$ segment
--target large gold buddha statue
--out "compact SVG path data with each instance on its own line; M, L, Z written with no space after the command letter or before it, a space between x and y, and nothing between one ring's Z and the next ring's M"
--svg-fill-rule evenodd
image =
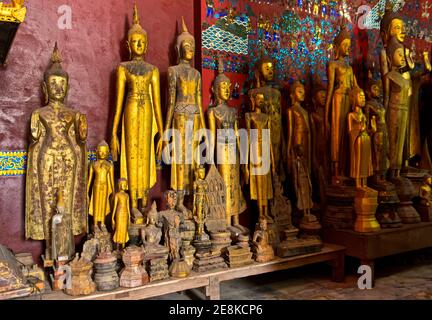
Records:
M240 159L239 154L240 146L237 115L236 109L229 107L227 103L230 97L231 81L224 73L223 66L223 62L219 59L219 73L214 81L212 90L216 101L216 106L210 107L207 113L208 117L209 128L212 134L213 146L215 144L217 168L224 181L226 189L225 204L226 217L228 226L239 226L239 215L246 210L246 204L240 184Z
M43 89L47 105L33 112L31 118L31 142L29 147L28 156L26 186L25 232L26 239L46 240L45 261L52 260L51 251L52 235L51 220L56 211L57 197L61 191L64 196L64 213L71 216L64 219L70 223L67 227L72 230L73 235L77 235L87 232L87 199L86 194L87 160L86 146L87 132L87 126L86 115L65 106L65 102L69 87L69 75L62 69L60 54L56 43L51 60L52 64L44 75Z
M138 12L135 4L134 10L133 25L129 31L127 44L130 54L131 60L120 64L117 69L117 92L116 107L111 140L111 149L113 160L117 161L120 152L120 177L126 179L130 196L132 209L138 209L138 200L142 198L142 207L147 206L149 189L156 183L156 159L160 160L162 153L162 140L159 139L155 153L154 139L157 133L162 137L163 125L160 98L160 92L159 69L143 60L147 49L147 32L140 27ZM120 144L117 134L121 123L121 140Z
M205 129L205 121L202 107L201 88L201 76L199 72L191 66L194 57L195 49L195 39L188 31L183 18L182 19L182 31L177 38L176 45L176 49L179 61L178 65L169 67L168 70L168 84L169 88L168 103L168 111L165 128L166 130L173 129L173 142L171 172L171 188L177 191L177 202L176 209L190 217L191 212L184 205L184 196L192 191L193 185L194 171L198 164L196 158L199 141L195 136L198 130Z
M347 117L350 110L350 103L349 94L352 88L358 85L351 66L346 60L350 53L351 41L351 35L342 27L334 41L334 45L336 49L336 59L330 62L328 68L328 85L325 112L325 126L327 134L330 138L331 158L333 182L337 184L341 182L340 178L345 175L348 151L347 142Z

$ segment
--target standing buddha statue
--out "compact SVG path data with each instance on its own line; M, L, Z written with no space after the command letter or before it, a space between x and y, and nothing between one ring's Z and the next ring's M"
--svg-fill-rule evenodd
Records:
M334 45L336 49L336 59L330 62L328 68L328 85L325 112L325 126L326 136L330 136L331 157L333 184L340 184L346 168L348 151L347 144L347 117L350 110L350 105L349 94L352 88L357 86L357 82L351 66L346 60L350 53L351 41L351 35L342 27L334 41ZM330 120L330 113L331 115L331 123Z
M70 216L68 228L72 230L73 235L77 235L87 232L87 203L86 198L87 156L86 150L87 128L86 115L65 106L66 99L69 87L69 75L62 69L60 54L56 43L51 60L51 65L44 75L43 89L47 106L36 110L32 113L30 125L31 141L28 154L26 185L25 232L26 239L42 240L46 241L45 261L52 261L51 249L52 237L51 220L56 211L57 196L61 190L64 196L64 213Z
M104 226L106 217L110 212L110 197L114 192L115 188L114 181L114 168L113 163L107 160L109 153L109 145L103 140L98 146L96 151L97 159L96 161L90 164L88 181L87 186L87 194L90 190L92 185L91 196L89 203L89 215L93 216L94 227L100 224Z
M160 97L160 89L159 70L154 66L144 61L144 57L147 50L147 33L140 25L137 8L135 4L133 19L133 25L129 31L127 45L130 54L131 60L120 64L117 69L117 88L116 107L111 140L111 149L113 160L117 161L120 152L120 177L126 179L130 197L132 210L138 210L138 200L142 198L142 207L147 206L149 189L156 183L156 159L160 160L162 153L162 140L159 139L155 153L154 140L156 133L162 138L163 126ZM121 143L119 143L117 133L121 123Z
M272 123L270 117L262 111L266 102L263 92L254 92L252 99L252 112L246 113L245 117L249 140L248 152L249 160L244 170L245 180L250 187L250 196L252 200L257 200L258 204L260 218L264 218L273 223L273 219L269 216L268 209L268 204L269 200L273 199L273 192L272 177L275 173L275 164L272 147L270 141L272 134ZM250 135L254 132L255 136Z
M172 158L171 169L171 188L177 191L177 201L176 210L183 212L186 216L190 216L190 211L184 205L184 196L192 191L193 183L193 174L194 170L197 165L195 157L199 142L195 138L195 133L201 129L205 129L205 121L202 107L201 88L201 76L199 72L191 66L195 51L195 39L188 31L183 18L182 19L182 31L177 38L176 45L176 49L179 60L179 65L168 67L168 85L169 89L168 102L168 110L165 128L167 130L174 129Z
M229 107L227 103L230 97L230 90L231 84L230 80L223 72L223 62L219 59L219 73L214 82L212 90L216 101L216 106L210 107L207 113L209 126L212 136L212 146L215 144L217 168L224 181L226 189L225 202L225 208L227 225L235 227L239 226L239 215L246 210L246 204L240 184L240 160L239 155L240 145L238 129L237 113L235 108ZM222 132L223 134L217 134Z

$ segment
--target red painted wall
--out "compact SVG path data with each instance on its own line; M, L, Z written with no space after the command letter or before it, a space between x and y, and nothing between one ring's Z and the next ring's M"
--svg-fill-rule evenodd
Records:
M95 147L99 141L110 137L111 125L114 109L115 85L115 69L119 62L126 59L128 55L125 45L126 34L131 23L134 0L72 0L34 0L27 3L28 12L26 20L20 27L9 55L7 67L0 69L0 150L17 150L27 149L29 120L32 111L41 106L41 95L40 84L49 61L55 40L57 41L63 57L63 66L69 73L71 82L68 105L87 114L89 126L88 147ZM161 78L162 106L166 106L167 76L167 68L176 62L174 43L177 33L177 23L183 15L191 33L195 30L194 0L136 0L140 12L141 24L148 34L148 46L147 61L157 66L160 70ZM17 177L0 177L0 242L15 251L31 251L36 259L41 254L42 243L38 241L24 241L24 200L25 176ZM60 30L57 23L60 16L58 8L65 4L72 8L72 30ZM166 186L159 184L152 191L157 198Z

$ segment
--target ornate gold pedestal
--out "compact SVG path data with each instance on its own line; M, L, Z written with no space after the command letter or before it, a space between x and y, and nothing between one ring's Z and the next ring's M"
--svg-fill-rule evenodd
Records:
M354 227L354 231L363 233L374 232L378 231L381 229L379 224L375 216L378 205L378 192L373 189L364 187L366 188L360 188L356 190L355 203L356 219Z

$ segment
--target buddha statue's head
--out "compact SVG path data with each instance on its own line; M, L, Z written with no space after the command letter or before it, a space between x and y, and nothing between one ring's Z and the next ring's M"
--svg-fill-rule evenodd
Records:
M212 90L215 97L216 102L216 106L223 102L227 102L230 98L231 90L231 84L230 80L224 73L224 67L222 59L218 58L218 74L213 84Z
M398 41L396 37L392 37L387 47L386 52L387 50L387 55L392 66L396 68L402 68L406 66L405 50L404 45L400 42Z
M128 187L128 184L126 179L125 178L121 178L118 180L118 184L119 190L124 191L126 191Z
M205 178L205 167L203 166L199 166L195 171L195 179L198 180L204 180Z
M51 60L51 65L48 70L44 74L44 80L42 84L45 98L45 103L54 102L59 102L63 103L67 96L69 85L69 77L66 71L64 71L61 65L61 58L56 41L52 55Z
M313 101L316 107L325 107L327 94L327 89L322 85L318 85L314 88Z
M350 100L353 111L356 107L364 108L366 104L366 97L364 92L360 87L356 86L351 91L349 97L350 95Z
M423 178L423 184L430 186L432 186L432 175L428 174L426 174Z
M139 17L138 10L136 4L134 5L133 20L133 24L128 33L127 47L129 51L131 59L144 56L147 51L147 34L145 30L141 27Z
M296 81L291 85L290 90L290 95L292 104L299 103L303 102L305 99L305 89L303 84L299 81Z
M392 8L388 7L385 12L380 24L380 33L384 46L387 47L392 37L396 37L396 38L400 43L404 42L406 35L405 23L404 22L402 16L397 13L393 12Z
M334 45L336 52L336 59L343 58L349 56L351 47L351 34L343 27L341 27L341 29L337 35L334 40Z
M182 19L182 30L180 34L178 36L176 42L176 49L179 61L180 60L190 62L193 60L195 52L195 40L192 34L190 34L188 30L185 22L183 16Z
M261 111L264 107L266 102L265 101L265 97L263 93L259 92L254 92L252 96L252 104L251 111Z
M167 205L169 209L173 210L177 202L177 195L176 191L172 190L168 190L164 192L164 197Z
M268 57L265 56L259 60L256 65L255 70L255 75L256 87L258 88L260 87L267 82L270 82L274 80L275 71L274 67L274 63L272 59Z
M103 141L98 144L96 154L97 152L97 158L103 160L107 159L110 153L109 146L106 141Z
M380 97L382 92L382 84L381 80L368 79L367 88L366 94L367 92L368 99L375 99Z
M153 201L151 208L147 215L147 225L156 225L158 218L157 206L155 201Z
M259 222L259 226L260 230L265 231L267 230L267 219L264 218L260 218Z

